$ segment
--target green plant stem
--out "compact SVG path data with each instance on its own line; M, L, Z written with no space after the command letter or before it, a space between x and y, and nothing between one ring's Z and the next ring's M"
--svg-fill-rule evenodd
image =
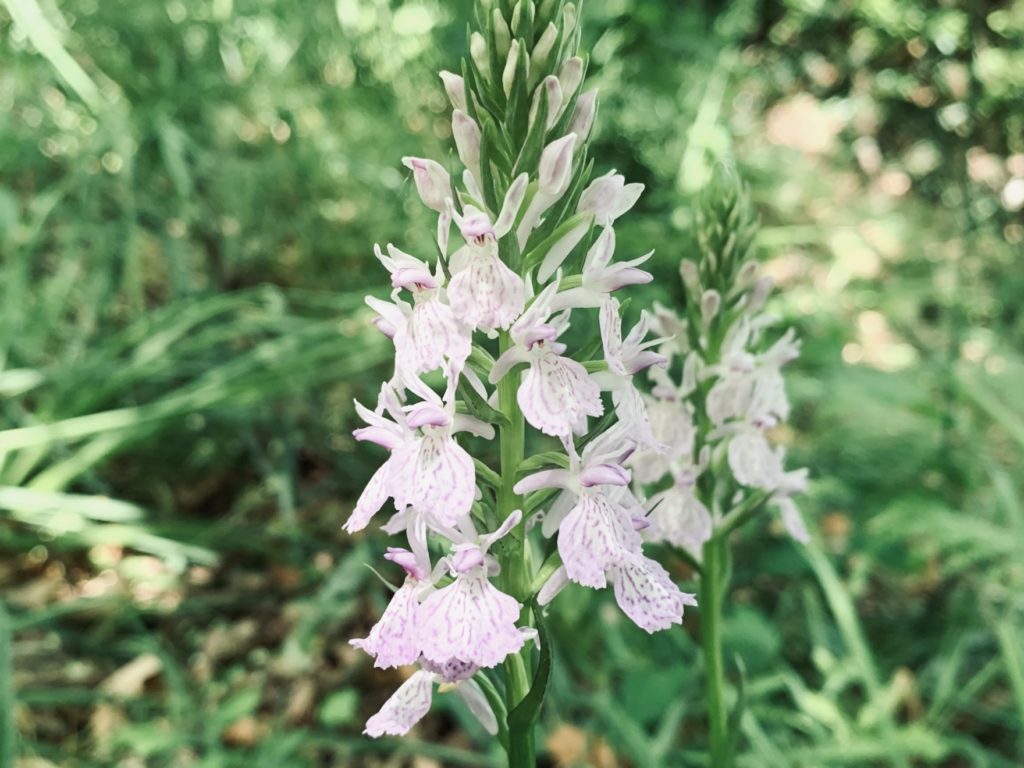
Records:
M728 728L728 714L725 698L725 680L722 641L722 612L729 579L729 555L727 538L717 535L705 542L703 549L703 574L700 582L701 636L705 668L711 764L712 768L725 768L729 767L731 750Z
M512 490L516 482L516 473L524 457L525 423L516 399L518 375L509 373L498 384L499 410L508 418L508 424L500 427L500 472L501 482L497 498L498 519L503 520L516 509L522 509L522 498ZM528 598L530 583L527 558L525 520L522 520L507 539L508 543L501 557L503 589L523 603ZM522 653L530 653L527 649L519 654L511 654L504 663L506 686L506 706L510 712L524 699L529 691L527 665ZM534 768L536 763L533 727L532 722L523 727L513 727L510 722L508 755L510 768ZM509 334L502 332L499 338L499 350L504 353L512 344Z

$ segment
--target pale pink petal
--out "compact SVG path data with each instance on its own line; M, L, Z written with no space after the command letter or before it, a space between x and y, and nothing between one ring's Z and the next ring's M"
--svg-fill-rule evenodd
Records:
M735 478L741 485L768 490L775 490L784 475L780 455L773 451L763 434L752 429L741 431L731 438L728 448L728 462Z
M572 474L566 469L549 469L530 474L519 481L513 488L514 493L521 495L545 488L570 488Z
M802 544L809 544L811 539L807 526L799 510L791 498L787 497L773 499L773 504L778 508L782 522L791 537Z
M375 658L374 666L380 668L394 667L413 663L420 657L417 623L419 604L417 597L418 584L414 581L407 581L393 596L386 610L365 639L351 639L350 644L364 651Z
M448 435L426 435L412 444L412 450L400 449L393 454L397 465L389 478L397 508L413 505L422 513L433 516L444 525L455 525L459 518L470 511L475 493L475 468L471 456Z
M558 550L562 558L569 579L584 586L596 588L604 587L607 583L605 573L608 569L617 565L632 554L640 552L641 538L632 525L631 515L623 509L610 503L603 493L584 493L560 525L558 535Z
M448 286L448 297L455 316L470 327L488 330L509 328L522 312L525 304L525 288L522 278L505 265L496 254L471 256L467 267L453 276Z
M474 575L460 575L448 586L429 595L421 605L419 621L424 658L439 664L453 658L472 663L482 668L492 667L503 661L505 657L520 650L529 636L514 625L520 614L521 606L514 598L501 592L490 583L482 573Z
M444 366L447 360L458 369L463 366L471 351L472 344L468 333L460 328L451 308L435 298L417 303L413 309L404 333L400 331L395 337L396 359L400 366L416 374L425 373Z
M364 733L375 738L385 735L403 736L428 713L431 703L433 684L433 674L427 671L421 670L415 673L399 687L393 695L386 701L381 710L368 720Z
M569 583L569 579L565 567L563 566L557 569L547 580L537 595L537 603L541 606L547 606Z
M662 452L666 450L664 444L658 440L643 397L630 380L625 389L612 393L616 412L620 422L628 427L630 437L638 447L651 450L655 452Z
M622 376L629 375L622 359L623 350L621 317L619 313L620 304L616 298L608 297L601 305L599 316L600 329L605 360L610 370Z
M493 229L496 238L501 238L510 231L524 198L529 182L529 174L521 173L510 186L507 192L500 212Z
M575 426L587 416L600 416L603 412L599 386L591 379L582 365L573 360L553 354L545 354L534 358L529 369L524 376L517 394L517 400L526 419L531 425L548 435L563 436L571 434Z
M649 504L652 510L648 516L651 527L645 532L649 541L663 541L684 549L696 558L700 559L704 543L711 537L713 530L713 520L706 506L695 496L692 488L675 486L656 495L650 499Z
M373 475L360 496L353 511L343 527L348 533L353 533L364 529L372 518L380 509L391 494L387 486L391 459L389 458Z
M486 732L493 736L498 733L498 725L496 717L487 700L478 684L472 680L468 680L455 687L454 691L466 704L470 711L482 725Z
M754 380L749 374L741 372L737 373L728 372L715 383L708 395L707 402L707 412L713 424L720 425L731 419L741 418L748 413L753 398Z
M614 569L611 573L616 601L625 614L640 627L650 633L670 628L673 624L681 624L685 606L697 604L694 595L681 592L661 565L645 557L636 557Z

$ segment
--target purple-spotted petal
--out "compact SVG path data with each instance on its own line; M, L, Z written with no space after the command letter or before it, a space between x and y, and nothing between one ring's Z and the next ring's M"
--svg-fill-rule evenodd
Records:
M529 636L515 625L520 615L521 606L514 598L501 592L490 583L482 572L472 575L460 575L448 586L429 595L421 605L419 622L424 658L437 663L443 663L449 659L456 658L486 668L495 666L511 653L519 651Z
M385 735L401 736L409 732L414 725L426 715L430 707L433 685L433 673L421 670L415 673L399 687L393 695L386 701L381 710L368 720L364 733L375 738Z
M585 493L561 523L558 534L558 550L562 558L569 579L584 586L599 588L606 586L606 571L620 563L632 554L639 553L641 546L641 538L632 525L631 517L627 511L609 502L603 493Z
M650 633L670 628L673 624L681 624L685 606L697 604L694 595L681 592L661 564L640 555L614 569L611 575L613 581L616 601L625 614L640 627Z
M452 526L464 515L470 511L475 493L475 470L471 456L448 435L426 435L420 440L411 442L409 447L404 446L393 454L394 470L390 473L388 481L397 509L412 505L422 513L433 516L442 524Z
M534 358L529 369L524 376L517 394L517 400L526 419L531 425L548 435L557 436L567 436L587 416L600 416L603 412L599 386L588 375L582 365L573 360L553 354L544 354Z
M395 337L396 361L400 367L412 374L425 373L444 366L448 360L457 368L461 368L470 354L472 345L469 334L458 323L451 307L444 304L436 297L416 304L405 327L400 329Z
M522 278L514 272L494 253L471 257L465 269L453 275L448 287L448 297L455 316L468 326L488 330L509 328L522 312L525 304L525 288Z
M417 622L419 603L416 595L417 585L412 581L407 581L395 594L381 618L374 626L366 638L350 640L350 644L364 651L375 658L374 666L380 668L395 667L414 663L420 656Z

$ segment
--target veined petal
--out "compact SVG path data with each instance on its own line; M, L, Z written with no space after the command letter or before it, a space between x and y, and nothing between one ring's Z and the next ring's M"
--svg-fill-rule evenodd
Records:
M514 598L501 592L491 584L483 574L458 576L452 584L429 595L420 607L420 628L424 658L437 663L443 663L452 658L472 663L482 668L494 667L510 654L520 650L528 638L527 634L515 626L520 614L521 606Z
M534 358L517 392L517 400L527 421L533 426L546 434L554 436L565 436L571 434L575 426L587 416L600 416L604 411L598 386L588 375L582 365L573 360L553 354L544 354Z
M449 302L456 316L470 327L488 330L509 328L522 312L525 304L525 288L522 278L501 261L497 254L471 256L467 268L453 275L448 287Z
M386 701L381 710L368 720L364 733L375 738L385 735L403 736L428 713L431 703L433 684L433 673L421 669L415 673L399 687L393 695Z
M681 624L685 606L697 604L694 595L681 592L661 565L643 556L638 556L616 567L611 575L613 581L616 600L623 612L640 627L650 633L670 628L674 624Z
M422 512L431 515L444 525L454 526L461 517L470 511L475 493L475 470L471 456L448 435L429 435L423 437L414 447L414 453L402 454L403 463L397 467L391 478L395 483L394 492L396 507L412 505Z
M624 510L612 505L602 493L584 493L562 522L558 534L558 550L562 558L569 579L584 586L599 588L606 586L606 571L622 562L631 555L640 553L641 539L633 527L630 515Z
M599 320L604 357L610 370L620 375L625 376L629 374L622 359L623 346L622 335L622 324L619 312L620 305L618 300L613 297L609 297L602 303L599 314Z
M416 304L404 333L400 332L395 336L396 360L399 365L417 374L431 371L441 367L448 361L457 368L461 368L470 354L472 345L469 334L461 329L451 309L436 297Z
M375 658L374 666L380 668L394 667L414 663L420 656L418 637L417 620L419 602L416 595L418 587L415 581L407 581L393 596L386 610L365 639L351 639L350 644L364 651Z
M703 545L713 534L713 520L707 508L694 494L692 488L675 486L652 497L649 501L651 511L647 518L651 525L645 536L651 541L663 541L684 549L699 560L701 556Z
M353 511L343 527L350 534L364 529L372 518L380 509L391 494L387 486L391 467L391 457L372 476L359 498Z

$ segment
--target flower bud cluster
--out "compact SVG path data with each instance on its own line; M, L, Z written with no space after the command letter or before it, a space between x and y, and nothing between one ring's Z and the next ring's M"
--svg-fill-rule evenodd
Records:
M422 203L437 214L437 258L420 258L389 244L375 254L391 277L391 300L368 297L378 328L394 341L395 365L374 409L355 405L365 424L354 436L385 448L389 457L368 482L344 528L352 533L364 529L390 499L396 511L383 530L407 536L408 548L390 548L385 558L404 570L405 580L368 636L353 642L384 668L418 663L419 669L366 725L370 736L406 733L428 710L435 683L454 688L491 732L499 726L474 675L497 666L538 636L525 622L524 601L547 605L569 581L592 589L610 586L623 612L649 633L681 623L684 607L695 604L642 549L647 512L631 489L630 457L638 450L663 451L634 378L646 370L665 366L668 360L654 349L666 340L646 338L654 320L647 314L624 336L617 290L653 279L641 266L652 254L616 262L614 222L634 206L644 188L611 171L592 180L585 152L597 107L596 91L582 91L586 63L577 55L579 31L575 6L563 0L478 2L476 25L461 73L440 73L452 107L452 131L461 171L426 158L404 157ZM497 471L470 455L462 441L468 434L491 441L500 429L502 465ZM600 344L571 352L561 339L574 316L600 332ZM542 566L534 568L529 533L542 520L541 530L554 544ZM522 460L523 421L554 449ZM519 455L509 467L505 449L519 440ZM444 377L441 395L424 383ZM510 579L510 570L526 571L525 578Z
M633 479L640 487L657 489L647 502L649 528L644 532L647 540L681 547L699 562L703 546L721 526L736 523L765 504L776 507L790 536L805 543L809 535L792 497L806 488L807 470L785 471L783 447L771 445L771 431L787 419L790 411L781 369L799 355L799 343L792 328L768 344L768 337L779 319L763 309L772 285L769 277L759 277L753 254L757 223L746 189L732 170L720 166L701 198L696 217L698 259L682 261L680 269L687 299L684 319L659 305L655 312L657 331L670 338L658 351L670 361L668 366L650 369L651 393L643 397L654 428L654 437L666 449L642 451L633 457Z

